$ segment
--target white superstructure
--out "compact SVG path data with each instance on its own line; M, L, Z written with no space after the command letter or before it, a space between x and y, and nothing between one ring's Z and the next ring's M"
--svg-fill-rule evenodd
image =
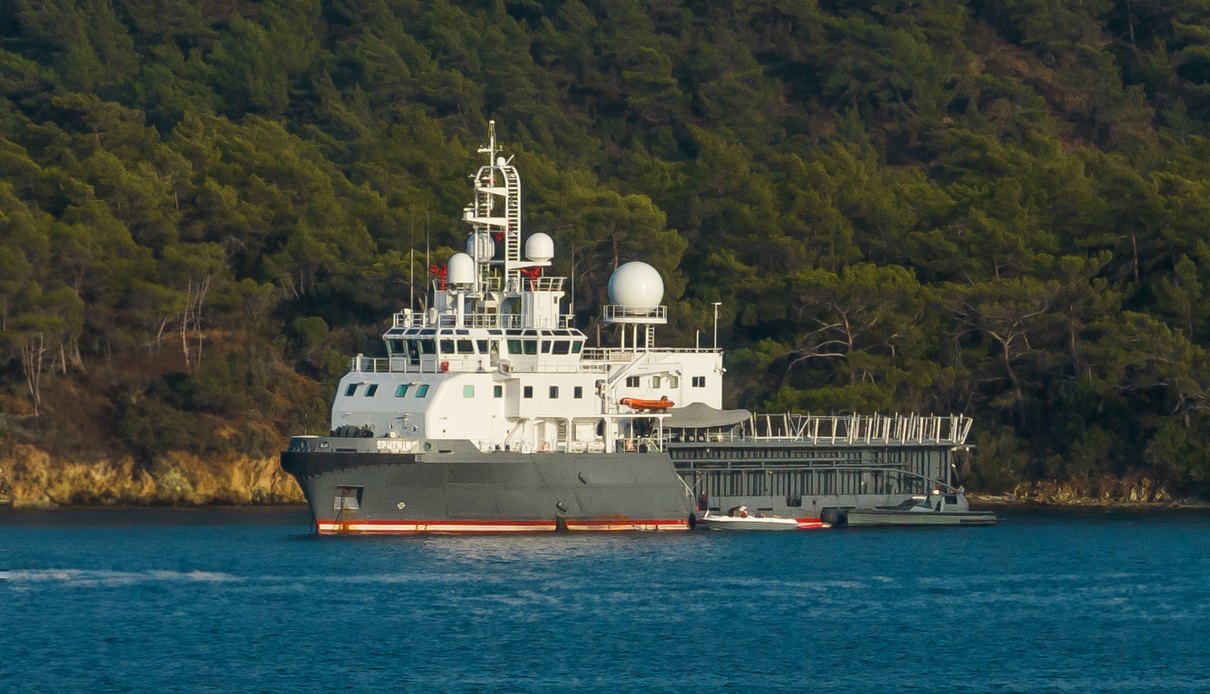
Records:
M657 447L660 422L668 408L698 402L721 409L722 353L716 348L657 348L654 328L666 322L662 280L653 267L637 261L621 265L610 280L611 303L603 308L603 321L617 327L616 347L586 347L587 337L572 325L573 316L562 312L565 278L542 275L554 257L554 240L539 232L522 241L520 176L510 160L499 155L492 121L488 145L478 150L489 158L473 178L474 199L462 216L471 227L465 252L452 255L442 275L433 281L429 312L401 311L384 337L387 358L356 357L338 388L330 420L333 431L356 431L379 438L379 448L401 452L444 439L469 440L482 451L557 451L613 453L639 447Z

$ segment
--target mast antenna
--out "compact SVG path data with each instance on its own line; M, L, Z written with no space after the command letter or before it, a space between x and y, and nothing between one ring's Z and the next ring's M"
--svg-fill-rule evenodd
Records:
M413 209L410 210L409 237L409 285L410 289L409 302L409 310L415 310L414 264L415 247L414 238L415 214Z

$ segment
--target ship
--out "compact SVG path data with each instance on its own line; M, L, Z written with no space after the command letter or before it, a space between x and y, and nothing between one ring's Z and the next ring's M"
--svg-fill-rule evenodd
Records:
M962 415L762 415L723 407L723 352L717 344L717 303L712 345L674 348L657 345L656 329L669 321L660 272L640 259L621 264L612 272L601 316L610 344L591 344L564 306L568 279L547 274L555 257L553 238L543 231L523 236L520 173L497 145L494 120L479 152L487 159L472 177L471 201L461 215L468 228L466 247L430 274L427 303L397 312L382 337L386 356L356 355L336 388L327 434L292 436L280 466L297 480L305 495L317 534L474 533L577 531L683 531L693 529L699 517L744 505L758 514L796 519L799 528L818 528L842 521L846 510L893 505L935 488L957 495L954 460L963 451L972 420Z

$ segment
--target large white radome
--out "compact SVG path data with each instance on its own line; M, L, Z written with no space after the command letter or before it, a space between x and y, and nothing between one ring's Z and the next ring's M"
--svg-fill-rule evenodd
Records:
M629 309L644 311L651 311L658 307L662 301L664 286L662 279L657 270L648 264L640 261L632 261L622 265L615 270L608 283L608 289L611 302Z

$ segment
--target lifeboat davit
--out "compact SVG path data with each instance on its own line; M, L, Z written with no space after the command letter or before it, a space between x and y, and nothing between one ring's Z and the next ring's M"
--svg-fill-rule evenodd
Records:
M674 403L665 396L658 400L632 398L628 397L620 399L620 404L636 410L655 411L662 411L674 407Z

